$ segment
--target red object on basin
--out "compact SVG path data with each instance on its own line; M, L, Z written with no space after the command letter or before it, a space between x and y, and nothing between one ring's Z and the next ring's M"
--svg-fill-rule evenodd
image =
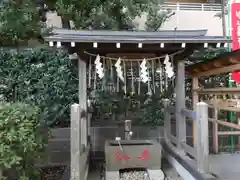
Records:
M148 149L144 149L144 150L141 155L141 156L138 157L138 160L149 160L150 159L150 155Z
M131 160L131 157L125 154L122 154L118 152L117 151L116 156L117 161L126 160Z
M232 75L231 79L232 77L232 81L233 80L238 83L240 83L240 72L233 72Z

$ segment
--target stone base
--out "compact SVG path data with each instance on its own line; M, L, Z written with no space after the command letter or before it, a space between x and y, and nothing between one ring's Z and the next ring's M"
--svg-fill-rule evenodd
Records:
M120 176L119 171L106 171L105 178L105 180L119 180L120 178Z
M209 173L210 174L202 174L204 178L204 179L209 180L217 180L218 178L213 175Z
M164 180L164 174L162 170L148 170L150 169L147 170L150 180Z

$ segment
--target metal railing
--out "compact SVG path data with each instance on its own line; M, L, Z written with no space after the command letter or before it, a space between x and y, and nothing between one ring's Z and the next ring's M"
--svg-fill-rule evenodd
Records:
M184 10L199 11L221 11L221 4L202 3L177 3L167 2L161 5L163 9L166 9L176 11Z

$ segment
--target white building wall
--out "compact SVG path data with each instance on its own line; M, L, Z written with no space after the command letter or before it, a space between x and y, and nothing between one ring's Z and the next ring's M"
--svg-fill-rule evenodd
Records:
M208 29L207 35L212 36L219 36L223 35L222 20L221 18L217 17L215 17L216 13L215 11L178 11L180 12L176 12L176 15L172 17L169 21L165 23L162 29L174 29L175 27L179 30L194 29ZM226 22L226 29L228 26L228 20L227 16L225 16Z
M204 29L208 29L208 31L207 35L216 36L221 36L222 34L222 19L218 17L215 17L216 14L220 12L221 11L216 11L190 10L172 10L175 11L175 15L172 16L169 21L165 22L162 28L160 29L167 30L174 30L175 28L178 30L189 30ZM47 23L49 27L55 27L60 28L62 27L61 18L55 13L48 13L47 16ZM139 29L143 30L144 28L144 24L146 20L146 16L143 15L141 18L137 18L135 22L139 24ZM228 27L228 17L226 16L225 15L227 32L228 32L229 28Z
M160 29L165 30L175 30L173 29L182 30L189 30L204 29L208 29L207 35L212 36L219 36L223 35L222 20L221 18L214 16L219 12L213 11L196 11L186 10L182 10L180 11L176 11L174 17L173 15L169 21L165 22L162 28ZM141 17L143 18L136 19L138 20L136 21L140 23L140 29L144 29L144 23L146 20L146 16ZM229 30L228 25L228 18L229 17L225 16L226 21L226 25L227 31Z

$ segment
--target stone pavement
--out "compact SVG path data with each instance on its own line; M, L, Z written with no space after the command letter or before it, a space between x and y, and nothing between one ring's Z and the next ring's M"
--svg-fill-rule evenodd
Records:
M240 155L239 153L236 153L232 154L228 154L210 155L209 159L210 171L210 172L217 176L219 180L236 180L240 179Z
M165 175L165 180L183 180L178 174L175 170L175 169L172 168L170 164L168 164L165 160L163 163L163 167L162 169ZM89 173L88 180L100 180L100 170L97 168L95 168L94 172L92 169Z

